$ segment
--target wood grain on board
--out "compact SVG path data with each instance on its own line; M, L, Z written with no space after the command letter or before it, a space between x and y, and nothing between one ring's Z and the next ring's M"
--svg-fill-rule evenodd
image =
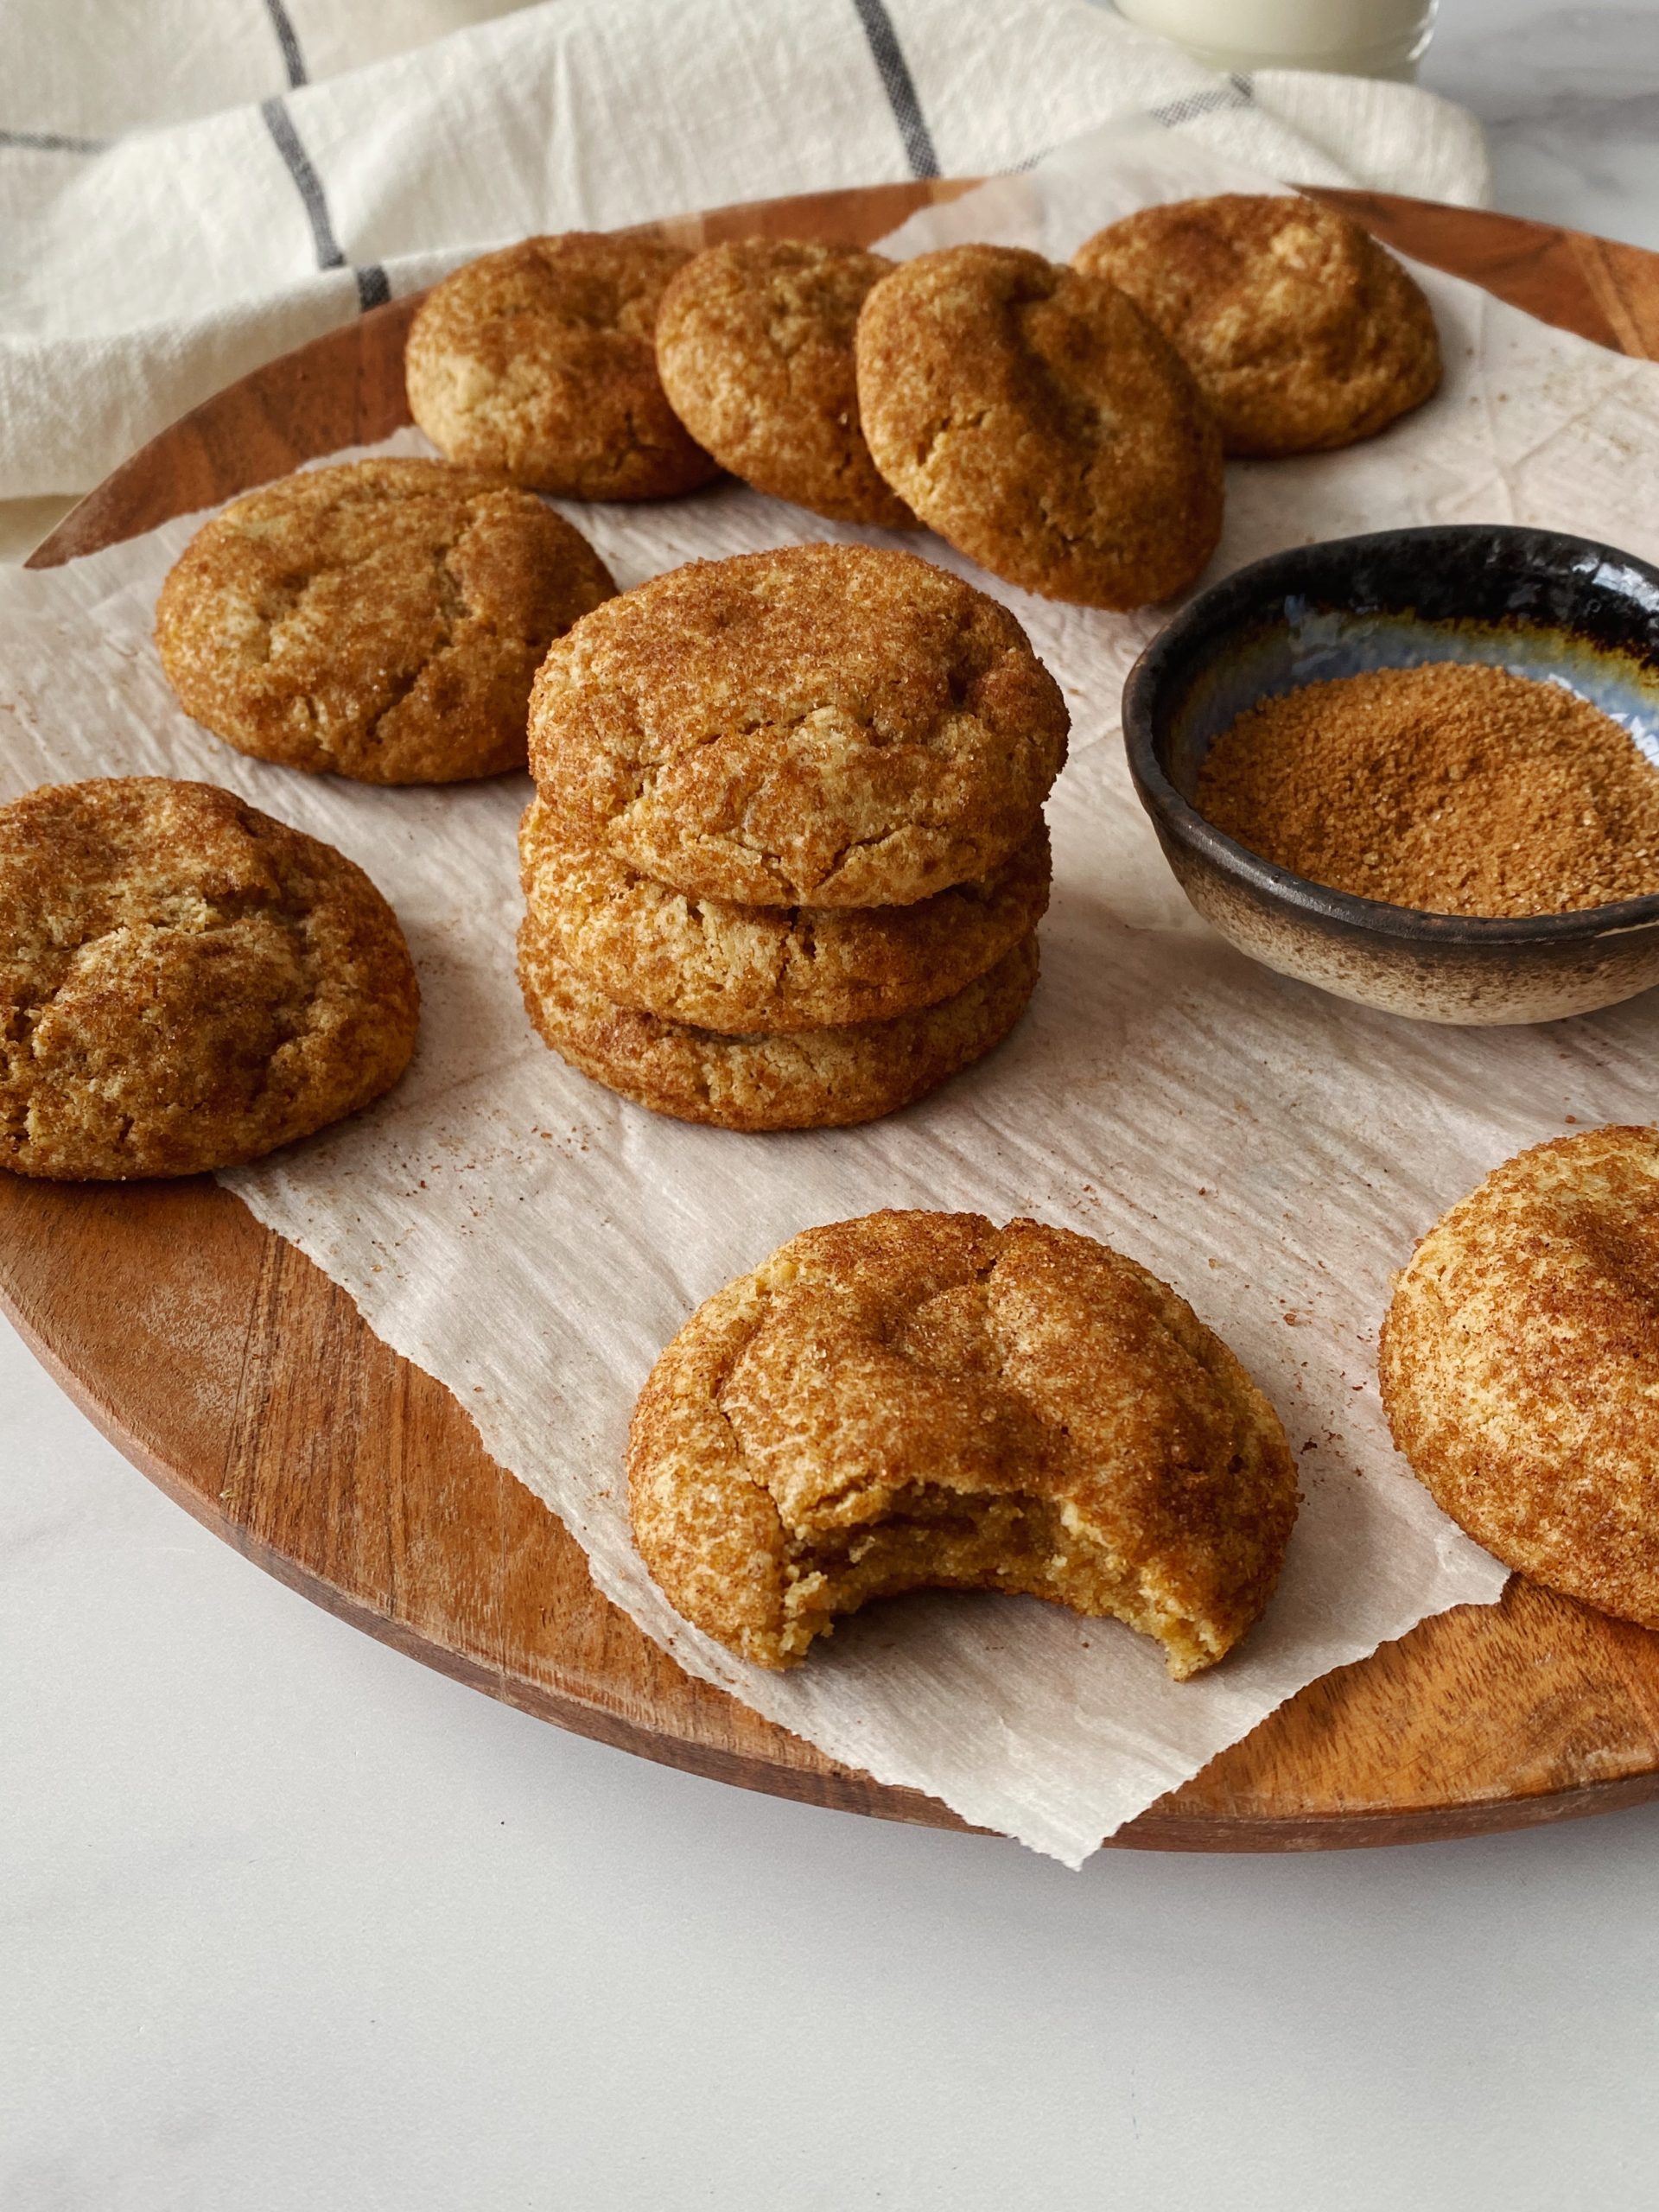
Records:
M459 1402L376 1338L341 1291L213 1182L56 1186L0 1177L0 1300L58 1379L123 1451L187 1510L277 1578L385 1642L515 1705L597 1739L706 1775L840 1808L949 1827L963 1824L937 1801L849 1770L683 1672L592 1588L580 1548L544 1507L488 1459ZM1439 1615L1365 1661L1316 1682L1113 1840L1121 1845L1178 1849L1287 1849L1449 1837L1603 1810L1659 1794L1659 1638L1515 1580L1502 1605ZM240 380L146 446L63 520L31 564L48 566L137 533L344 446L380 439L406 421L401 353L412 300L383 308ZM1372 194L1320 192L1393 245L1595 341L1659 359L1659 256L1517 219ZM945 181L730 208L659 226L689 244L759 233L874 241L917 207L968 188Z

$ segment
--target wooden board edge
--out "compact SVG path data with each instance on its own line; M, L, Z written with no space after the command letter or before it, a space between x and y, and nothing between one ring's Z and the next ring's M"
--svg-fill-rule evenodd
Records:
M285 403L308 365L346 346L348 333L359 353L401 351L407 327L425 293L419 290L364 312L257 367L188 410L139 448L66 513L22 564L30 568L52 567L140 534L169 518L158 515L146 497L152 453L162 442L193 434L209 446L225 393L235 390ZM807 212L856 201L864 219L856 227L879 237L925 207L948 203L985 181L978 178L934 178L728 205L701 214L682 214L622 227L623 233L659 237L693 247L730 237L789 234L807 219ZM383 429L341 421L338 446L372 442L387 434ZM254 448L236 488L245 489L270 480Z
M400 1616L385 1613L251 1532L137 1436L41 1332L0 1272L0 1312L54 1383L113 1448L173 1503L253 1566L332 1617L457 1681L568 1731L681 1770L809 1803L918 1825L966 1830L969 1824L936 1798L903 1785L881 1784L864 1772L828 1761L826 1769L779 1763L759 1770L752 1756L713 1744L651 1731L616 1708L572 1688L561 1690L524 1681L480 1655L435 1640ZM282 1249L283 1240L256 1220L239 1198L220 1185L217 1195L251 1223L263 1243ZM527 1491L538 1508L564 1525L552 1508ZM503 1479L518 1484L510 1470L498 1469ZM827 1757L808 1744L815 1760Z
M1481 283L1453 240L1465 240L1471 218L1479 218L1491 244L1482 273L1501 282L1480 286L1541 321L1573 332L1613 351L1625 351L1605 298L1591 280L1585 249L1602 244L1585 234L1527 218L1371 191L1308 186L1300 188L1309 197L1351 216L1384 244L1420 262L1469 283Z
M114 1448L172 1502L255 1567L350 1627L451 1679L563 1730L677 1771L829 1810L961 1833L986 1834L928 1794L848 1769L824 1771L781 1764L758 1770L753 1756L645 1728L599 1701L531 1685L478 1657L426 1637L404 1621L377 1611L249 1534L131 1435L40 1333L0 1280L0 1308L53 1380ZM1658 1770L1572 1789L1482 1802L1452 1801L1409 1809L1276 1817L1184 1811L1161 1800L1103 1841L1103 1848L1214 1854L1376 1848L1404 1842L1471 1839L1625 1808L1659 1797ZM226 1200L245 1211L232 1192Z
M1625 1809L1659 1799L1659 1769L1650 1772L1554 1791L1485 1801L1450 1801L1401 1813L1358 1812L1306 1819L1162 1815L1154 1806L1108 1840L1107 1847L1173 1852L1255 1854L1381 1848L1402 1844L1472 1840L1497 1834L1514 1833Z
M1529 271L1514 303L1614 350L1659 356L1659 308L1649 322L1634 316L1617 281L1621 270L1649 257L1642 251L1526 218L1373 192L1303 185L1306 195L1348 213L1385 242L1452 275L1466 275L1451 245L1440 242L1477 218L1491 231L1491 273ZM949 203L988 180L982 178L942 178L729 205L702 215L683 214L627 227L695 245L720 237L787 233L789 209L826 206L855 199L874 212L870 237L880 236L926 206ZM143 493L152 449L189 427L207 439L224 394L213 394L151 438L67 512L22 564L32 569L54 566L151 529L162 518L147 505ZM416 293L373 308L265 364L226 388L287 396L291 381L352 332L359 349L401 348L404 329L423 295ZM267 480L254 459L237 488ZM360 442L342 424L339 445ZM1402 221L1416 226L1408 244L1401 236ZM1546 289L1554 312L1542 312Z

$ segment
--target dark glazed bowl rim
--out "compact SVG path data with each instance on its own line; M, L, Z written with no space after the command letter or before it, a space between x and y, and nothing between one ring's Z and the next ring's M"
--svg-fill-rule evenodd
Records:
M1619 548L1567 533L1506 524L1446 524L1363 533L1289 548L1243 567L1198 594L1142 651L1128 675L1122 695L1122 721L1130 772L1143 806L1157 826L1259 895L1343 930L1416 945L1488 947L1571 944L1659 924L1659 893L1556 915L1509 917L1445 915L1370 899L1312 881L1268 861L1215 826L1176 790L1157 754L1157 709L1171 683L1179 681L1196 647L1245 626L1269 601L1295 592L1312 592L1333 607L1347 603L1343 572L1369 549L1465 550L1471 554L1510 551L1517 563L1586 568L1611 564L1645 578L1659 600L1659 568Z

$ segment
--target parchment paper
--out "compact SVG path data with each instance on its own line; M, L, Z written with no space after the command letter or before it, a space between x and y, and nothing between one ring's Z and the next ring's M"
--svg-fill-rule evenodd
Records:
M521 779L440 791L376 791L245 760L183 718L162 678L149 635L156 590L194 527L188 519L59 571L0 578L0 773L4 794L92 773L164 772L215 780L359 860L397 907L422 973L425 1012L416 1062L394 1093L362 1117L224 1179L345 1287L379 1335L453 1389L495 1456L558 1512L588 1551L596 1584L686 1666L842 1758L1077 1866L1107 1835L1313 1679L1454 1604L1493 1602L1505 1575L1441 1515L1392 1452L1375 1390L1375 1337L1393 1271L1433 1217L1503 1157L1566 1126L1652 1116L1656 1002L1531 1030L1463 1032L1407 1024L1274 976L1226 947L1185 906L1128 786L1116 716L1122 677L1162 614L1116 617L1029 599L925 539L922 549L1009 602L1067 691L1074 753L1050 805L1057 874L1039 992L1028 1017L992 1058L907 1114L848 1133L745 1137L662 1121L568 1071L531 1033L513 982L514 826L529 790ZM1116 1243L1173 1283L1233 1345L1280 1407L1306 1495L1281 1586L1262 1623L1218 1670L1176 1687L1153 1644L1023 1599L924 1596L872 1609L785 1677L747 1668L678 1621L643 1572L627 1535L621 1464L631 1403L658 1351L696 1303L804 1226L890 1205L1031 1213ZM1650 457L1659 450L1659 373L1536 324L1462 284L1424 270L1449 364L1444 393L1385 436L1337 456L1230 467L1227 536L1209 576L1284 544L1395 524L1471 518L1550 524L1659 555ZM1066 252L1091 228L1139 203L1259 182L1156 134L1112 134L905 227L896 250L978 235ZM627 585L687 558L846 533L739 487L660 506L569 509Z

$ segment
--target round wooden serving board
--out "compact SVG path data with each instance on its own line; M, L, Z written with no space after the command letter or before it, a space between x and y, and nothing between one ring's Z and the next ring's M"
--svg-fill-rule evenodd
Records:
M825 1805L938 1826L963 1825L938 1802L846 1769L683 1672L592 1589L581 1550L544 1506L487 1458L458 1402L373 1336L342 1292L213 1182L50 1186L0 1175L0 1300L51 1371L121 1449L185 1508L278 1579L395 1647L560 1726L692 1771ZM1450 1837L1607 1809L1659 1794L1659 1638L1515 1580L1503 1605L1440 1615L1372 1657L1315 1683L1113 1840L1144 1848L1287 1849ZM380 439L407 421L401 358L412 299L385 307L244 378L154 440L77 507L33 558L41 567L105 546L346 446ZM1323 193L1393 245L1610 347L1659 359L1659 256L1516 219L1382 196ZM660 226L692 245L755 233L873 241L918 207L967 188L932 182L731 208Z

